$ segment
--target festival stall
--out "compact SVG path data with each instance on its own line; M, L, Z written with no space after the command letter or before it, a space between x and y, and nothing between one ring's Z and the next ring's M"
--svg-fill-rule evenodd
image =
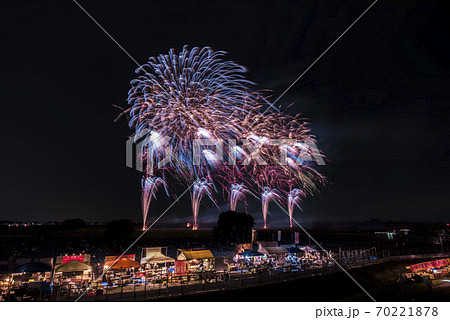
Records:
M278 245L278 242L274 241L267 241L265 242L261 241L256 243L258 247L257 251L261 253L267 257L266 261L262 260L265 262L274 265L282 265L286 263L285 257L288 252L284 247Z
M255 268L257 268L262 265L263 261L267 259L266 255L255 250L247 250L237 253L234 259L233 259L236 264L234 265L230 265L229 270L230 271L236 271L241 269L245 267L250 269L251 270Z
M319 268L323 267L323 262L324 262L319 251L316 249L310 246L304 246L298 248L303 251L304 255L299 259L302 265L306 266L309 268Z
M135 254L129 254L127 255L122 255L106 256L105 261L103 266L104 272L104 276L102 282L103 287L114 287L120 285L125 285L129 284L140 283L141 280L138 274L141 267L141 264L134 259L136 258Z
M90 254L83 254L81 255L71 255L57 256L55 260L55 266L59 266L59 265L68 263L74 260L90 265L90 258L91 258Z
M114 283L123 285L136 284L140 284L142 279L135 273L141 266L141 264L131 259L122 257L111 264L110 269L113 273L113 279L109 279L109 283L112 280Z
M25 263L15 268L8 279L8 294L14 294L16 298L23 299L26 294L29 297L39 295L42 291L42 287L47 284L51 276L51 266L42 262L34 261L30 261L32 262Z
M278 246L276 247L262 247L257 251L268 257L268 259L277 264L278 265L282 265L286 263L285 257L288 252L285 247Z
M122 258L118 260L117 260L111 265L111 269L122 270L140 268L141 266L141 264L135 261L128 258Z
M293 266L297 266L301 264L301 258L304 257L305 253L304 251L297 247L294 246L292 247L287 248L288 253L286 256L286 261L289 265Z
M175 274L182 274L196 272L210 271L214 270L214 257L210 250L189 250L179 249L178 252L177 260L175 263Z
M59 264L55 266L53 274L53 280L55 285L69 286L71 288L81 288L87 286L87 284L91 282L92 278L92 267L86 263L79 261L83 258L77 259L69 259L63 260L64 262Z
M252 243L245 243L243 244L236 244L236 250L239 254L240 253L247 250L252 250L253 246Z
M145 275L148 282L154 283L158 283L163 282L163 279L167 280L169 276L175 271L175 259L174 259L163 254L159 251L148 251L146 255L141 258L141 263L144 268L144 273L141 275Z
M22 276L29 278L26 280L36 281L40 281L45 279L49 279L51 275L51 266L47 264L41 262L31 261L31 262L21 265L14 269L13 275L16 279Z
M417 264L408 266L405 268L409 271L403 275L405 279L410 279L418 282L422 282L436 279L448 276L450 275L450 258L445 259L441 259Z
M105 256L104 265L103 264L104 270L105 270L109 268L115 261L123 258L124 259L135 260L135 254L128 254L126 255L121 255Z
M141 254L141 263L144 268L146 277L151 279L152 282L161 282L164 277L166 278L174 272L175 272L175 260L167 255L168 247L149 247L147 248L143 248Z
M162 254L161 252L151 252L150 254L142 258L141 259L141 263L146 265L147 266L153 268L151 269L157 268L162 265L166 267L175 263L175 259L172 258Z

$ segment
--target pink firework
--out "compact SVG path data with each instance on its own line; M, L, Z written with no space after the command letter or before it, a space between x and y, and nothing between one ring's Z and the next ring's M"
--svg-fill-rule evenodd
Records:
M304 192L299 189L295 188L289 192L288 197L288 210L290 221L290 227L293 227L293 214L295 206L297 206L301 211L302 209L299 204L302 197L305 195Z
M165 182L162 178L158 177L147 177L146 179L142 179L142 200L143 222L143 230L147 229L146 228L146 222L150 204L152 198L156 198L156 193L158 190L159 186L163 185L164 187L166 186Z
M270 200L275 200L280 199L280 195L278 194L278 190L269 188L270 187L264 187L261 195L262 207L264 223L264 228L267 228L267 216L268 208Z
M237 202L246 199L248 194L255 195L264 186L262 202L265 228L269 201L279 197L278 190L290 190L295 186L307 195L314 195L325 182L325 177L317 171L315 161L323 155L315 146L316 140L310 131L309 126L299 115L291 116L270 104L261 91L255 91L253 83L245 78L246 67L225 59L225 51L215 51L208 47L189 49L186 45L180 52L170 51L152 58L136 70L137 76L132 82L128 97L129 107L120 114L129 117L129 125L134 131L135 143L141 145L141 158L145 168L142 196L143 217L145 229L150 203L162 183L166 189L166 176L170 176L174 182L190 185L195 181L191 194L194 226L196 230L201 199L205 193L212 199L212 186L221 186L224 195L229 192L230 208L236 210ZM215 142L225 143L225 152Z
M230 185L230 208L232 211L236 211L237 203L240 200L245 200L245 195L249 193L252 194L246 187L243 183L240 184L235 183Z
M212 188L212 183L203 178L202 178L195 181L192 188L191 194L192 210L194 219L193 228L194 230L198 229L198 224L197 224L199 209L202 197L205 194L217 205L213 199L211 190Z

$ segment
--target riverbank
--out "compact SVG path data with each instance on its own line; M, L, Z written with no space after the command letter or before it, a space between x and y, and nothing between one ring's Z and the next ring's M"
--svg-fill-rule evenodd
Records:
M267 302L271 301L280 302L315 301L372 301L349 276L343 272L338 273L316 276L254 287L241 288L173 297L163 301L244 301ZM352 269L347 272L372 296L378 301L450 301L450 279L445 278L426 283L401 283L397 282L400 274L404 272L406 266L424 261L424 257L398 261L393 261Z

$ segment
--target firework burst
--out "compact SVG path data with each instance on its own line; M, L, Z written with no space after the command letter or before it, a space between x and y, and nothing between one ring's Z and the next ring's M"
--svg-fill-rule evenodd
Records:
M325 179L306 158L321 156L320 152L308 150L308 145L315 142L306 122L298 116L292 117L274 108L262 113L270 104L262 94L251 89L253 83L245 78L246 67L224 59L225 51L213 51L210 47L189 49L186 45L180 53L170 50L168 54L150 58L147 63L136 69L138 77L131 82L128 99L130 107L122 113L129 117L129 126L135 130L135 139L145 137L141 152L142 158L146 162L144 177L161 177L143 181L143 219L145 224L151 199L162 183L166 186L166 173L185 185L192 185L191 196L195 229L197 225L200 201L205 194L212 199L212 181L217 182L228 195L231 209L235 211L238 200L245 200L246 194L257 194L260 186L264 186L262 193L262 204L265 228L269 201L280 198L277 190L301 190L311 195L317 192L317 186L324 183ZM199 153L192 152L201 148L195 143L200 140L214 142L234 141L229 147L229 153L223 153L211 146L204 146Z
M167 137L167 144L170 148L172 158L169 166L173 168L176 176L185 182L190 182L209 174L210 167L208 161L202 161L199 166L192 166L194 161L192 154L195 139L226 140L241 137L243 130L241 123L242 117L254 110L255 106L261 106L265 101L260 95L249 91L250 82L242 75L247 71L244 67L230 61L222 60L225 52L221 51L215 52L209 47L188 49L186 45L180 54L176 54L173 49L166 55L160 55L156 58L152 58L135 71L140 76L131 82L132 86L129 92L128 103L132 106L129 110L131 119L129 125L135 128L137 134L144 132L156 132L161 136ZM151 159L158 155L147 151L147 160L157 164L158 159ZM213 158L214 154L204 154L207 159Z

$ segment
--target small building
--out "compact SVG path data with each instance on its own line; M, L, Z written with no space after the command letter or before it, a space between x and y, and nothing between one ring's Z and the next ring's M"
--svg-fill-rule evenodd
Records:
M214 257L210 250L192 250L178 249L178 253L177 260L175 263L175 274L185 274L191 272L196 272L209 271L214 269Z
M81 262L77 260L72 260L66 263L55 266L53 278L55 282L79 285L90 282L92 277L92 267L85 263Z
M268 257L270 259L274 260L279 264L283 264L286 262L285 258L288 253L287 249L285 247L279 246L278 247L278 242L274 241L269 241L265 242L257 242L258 247L257 251Z
M90 282L92 277L92 268L90 264L90 260L91 256L88 254L83 255L73 255L57 256L55 260L55 264L53 272L53 281L60 283L73 283L78 284L86 282Z
M267 258L265 254L262 253L255 250L244 250L246 251L239 252L236 256L236 262L243 265L247 264L248 265L259 265L262 263L263 259Z
M286 261L285 257L288 252L286 248L282 247L262 247L257 251L265 255L270 258L272 258L279 264L284 264Z
M382 231L378 231L380 232L375 232L375 234L376 238L380 239L384 239L393 240L395 234L394 232Z
M74 260L85 263L86 264L90 264L90 260L91 256L90 254L82 254L78 255L71 255L57 256L55 260L55 266L59 266L58 265L67 263L73 260Z

